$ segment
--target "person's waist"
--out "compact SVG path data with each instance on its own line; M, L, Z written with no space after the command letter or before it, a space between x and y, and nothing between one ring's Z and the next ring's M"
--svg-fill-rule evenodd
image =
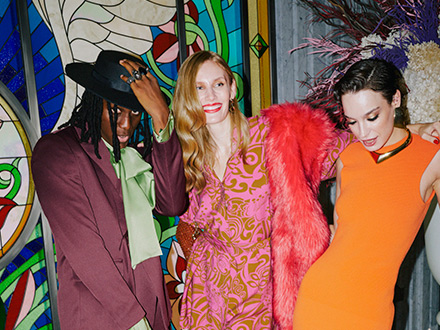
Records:
M270 247L270 237L262 238L257 240L249 241L239 241L235 239L226 240L221 237L212 234L206 231L205 231L199 236L210 244L216 246L217 248L225 250L225 252L232 250L249 250L255 248L262 249Z

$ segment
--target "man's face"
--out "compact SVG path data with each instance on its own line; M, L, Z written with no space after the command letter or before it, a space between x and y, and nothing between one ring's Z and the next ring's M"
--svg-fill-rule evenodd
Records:
M117 111L116 132L120 144L120 148L125 148L127 145L129 140L132 136L141 119L141 112L132 110L122 107L118 106L116 110ZM103 102L103 108L101 122L101 135L104 140L112 146L112 132L109 113L107 109L107 102L105 99ZM115 105L110 103L111 109Z

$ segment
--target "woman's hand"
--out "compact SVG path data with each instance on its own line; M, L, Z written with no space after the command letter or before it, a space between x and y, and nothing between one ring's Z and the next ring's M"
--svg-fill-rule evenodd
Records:
M128 77L121 75L121 79L126 82L129 80L130 86L139 102L151 117L153 122L153 126L157 134L160 130L165 128L168 121L169 109L160 88L156 78L150 73L148 69L142 66L138 63L130 60L121 60L120 63L127 71L132 73L132 76Z
M434 123L414 124L407 125L408 128L412 133L417 134L426 140L436 144L439 144L440 140L440 122L432 122Z

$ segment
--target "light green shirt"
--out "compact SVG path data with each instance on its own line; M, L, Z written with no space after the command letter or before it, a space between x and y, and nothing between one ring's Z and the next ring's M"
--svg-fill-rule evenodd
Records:
M157 134L154 129L154 125L152 122L153 129L153 133L157 141L161 143L161 142L165 142L168 141L171 135L174 128L174 117L171 111L170 112L168 117L168 121L166 127L163 129L159 130L159 133Z
M131 326L130 330L152 330L148 322L144 316L137 324L135 324L132 328Z

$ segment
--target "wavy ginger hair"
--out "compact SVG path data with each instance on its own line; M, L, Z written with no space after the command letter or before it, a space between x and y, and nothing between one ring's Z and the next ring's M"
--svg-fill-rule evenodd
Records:
M206 164L212 169L216 161L215 153L216 151L216 145L209 132L206 126L206 117L198 96L196 88L196 77L201 66L207 61L212 61L223 69L229 79L230 86L235 80L233 73L229 66L221 56L211 51L200 51L193 54L186 59L179 70L173 101L173 111L175 118L175 128L181 143L183 154L184 169L186 180L186 190L189 191L195 189L200 193L206 185L206 183L203 173L203 169ZM231 100L234 110L230 113L230 117L232 128L231 132L237 131L238 140L236 144L240 150L240 155L245 161L246 153L249 143L249 127L248 122L244 115L239 111L238 102L235 95L231 95Z

